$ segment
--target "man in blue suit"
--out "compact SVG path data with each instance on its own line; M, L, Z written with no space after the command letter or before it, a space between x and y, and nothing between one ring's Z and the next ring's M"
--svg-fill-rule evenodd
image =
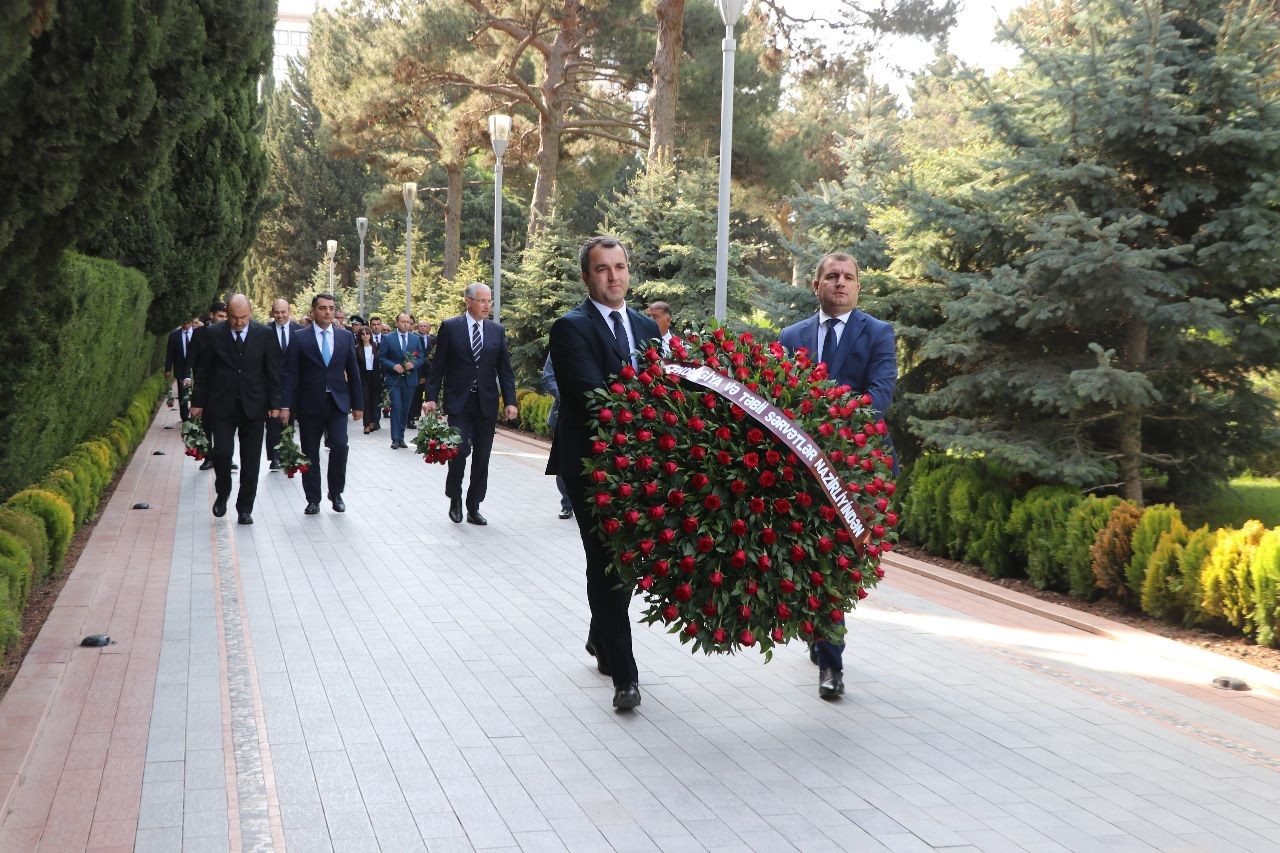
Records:
M296 413L299 425L301 450L309 461L309 468L302 478L307 503L305 513L312 516L319 513L321 486L319 462L320 444L322 437L330 450L326 480L328 497L335 512L345 512L342 495L345 485L348 444L346 414L359 423L363 411L352 407L361 405L363 398L353 336L335 324L335 302L332 294L322 293L313 297L311 310L312 322L310 327L299 332L287 349L283 374L283 408L280 414L281 422L288 422L291 411Z
M379 361L382 367L384 384L388 391L391 407L391 449L407 448L404 437L412 396L418 382L418 376L426 360L427 352L426 342L412 329L412 319L408 313L400 313L396 319L396 331L383 334L379 353Z
M780 342L791 352L805 347L814 358L827 364L829 377L839 384L847 384L857 393L871 394L873 406L882 417L892 403L897 375L895 335L892 326L857 309L860 290L859 272L856 260L845 252L826 254L819 262L812 285L821 306L815 315L781 331ZM819 696L833 699L843 694L842 657L844 644L815 641L816 663L820 666Z
M486 494L489 460L497 421L499 389L505 404L505 416L508 421L517 417L515 383L505 331L500 324L488 319L492 305L491 288L481 283L471 283L464 289L465 313L442 321L437 335L436 350L427 382L425 412L434 411L443 386L444 408L450 425L458 429L462 439L459 454L448 461L445 492L450 501L449 517L455 524L462 521L462 484L468 455L472 455L472 470L465 503L467 523L482 525L489 523L478 509Z
M586 557L587 594L591 615L586 651L596 656L598 671L611 676L615 688L614 709L631 710L641 703L628 608L634 589L620 585L608 572L610 558L587 502L587 484L582 461L592 454L587 393L603 386L626 364L636 365L636 352L646 340L661 337L654 320L628 307L625 300L629 289L629 262L626 250L616 238L599 236L585 242L579 252L581 275L588 291L588 299L555 321L549 332L550 356L560 395L560 406L546 473L562 476L576 518Z

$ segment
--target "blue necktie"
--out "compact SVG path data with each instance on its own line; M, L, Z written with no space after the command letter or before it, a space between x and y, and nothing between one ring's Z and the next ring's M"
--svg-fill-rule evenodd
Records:
M821 358L820 360L825 363L830 367L835 355L838 342L836 336L836 330L837 326L841 321L835 317L826 319L825 324L827 327L822 347Z
M323 361L326 366L330 363L331 357L331 351L328 336L330 331L326 329L322 331L322 339L321 352Z

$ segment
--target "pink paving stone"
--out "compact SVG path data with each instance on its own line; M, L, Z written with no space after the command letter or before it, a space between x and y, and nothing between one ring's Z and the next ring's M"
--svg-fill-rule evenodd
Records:
M94 820L89 836L88 843L89 849L117 846L127 846L131 849L136 835L137 825L137 820Z
M53 814L41 837L38 851L50 851L50 853L66 853L66 851L81 850L85 848L89 837L93 818L92 811L77 811Z

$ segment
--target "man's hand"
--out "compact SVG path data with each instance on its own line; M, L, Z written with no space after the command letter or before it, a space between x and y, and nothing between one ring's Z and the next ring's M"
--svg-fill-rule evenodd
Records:
M288 424L290 417L290 408L281 408L278 412L278 416L283 424Z
M203 412L203 407L198 407L192 406L189 410L190 417L194 419L201 419Z
M518 415L517 407L513 405L509 405L505 407L505 416L508 421L515 420Z
M279 416L280 410L278 409L270 409L267 414L269 418L275 418Z
M362 410L353 410L352 413L353 421L358 421L362 420L363 414Z
M402 364L396 364L393 369L396 373L401 374L405 372L404 368Z
M436 410L437 406L436 402L432 401L425 401L423 408L425 412L433 412Z
M184 387L190 387L192 383L192 379L190 377L182 379L182 383Z

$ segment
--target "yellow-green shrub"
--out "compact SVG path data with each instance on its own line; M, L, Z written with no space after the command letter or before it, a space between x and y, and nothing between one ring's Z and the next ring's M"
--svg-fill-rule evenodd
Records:
M1253 609L1252 597L1253 589L1251 568L1254 553L1266 530L1261 521L1249 520L1240 530L1220 530L1218 541L1201 571L1202 609L1207 616L1221 619L1233 627L1252 633Z
M1252 619L1254 627L1254 638L1260 645L1277 646L1277 625L1280 620L1280 527L1269 531L1263 536L1253 556L1251 568L1253 586L1252 593L1254 608Z
M1126 582L1125 570L1132 557L1132 535L1142 515L1142 508L1129 501L1120 501L1112 511L1105 526L1099 531L1090 552L1095 583L1104 593L1122 601L1130 601L1131 597Z
M9 600L20 610L25 604L35 569L30 552L18 538L7 532L0 530L0 572L7 583L9 591Z
M1146 561L1147 566L1143 576L1140 599L1143 612L1159 620L1175 621L1182 616L1181 600L1177 590L1180 581L1179 564L1188 532L1179 521L1179 529L1169 530L1162 534L1157 545Z
M1088 600L1095 598L1100 592L1093 572L1091 550L1100 532L1106 525L1112 511L1122 500L1114 495L1103 498L1090 495L1070 511L1065 523L1065 539L1060 555L1066 578L1068 592L1075 597Z
M50 565L48 540L42 520L25 511L5 506L0 506L0 529L15 536L29 552L31 559L33 576L42 574L47 571Z
M58 495L44 489L33 488L24 490L9 498L6 505L28 512L42 521L49 544L49 557L48 570L53 570L60 566L65 555L75 528L74 513L67 501Z
M1202 620L1203 589L1201 583L1202 570L1218 541L1220 531L1210 531L1207 524L1191 532L1178 558L1178 568L1179 576L1176 588L1184 625L1191 626Z
M1169 504L1156 504L1145 508L1132 537L1132 556L1125 570L1126 583L1134 601L1140 600L1143 593L1143 583L1150 559L1164 533L1171 531L1175 532L1180 542L1184 542L1189 532L1183 523L1178 508Z

